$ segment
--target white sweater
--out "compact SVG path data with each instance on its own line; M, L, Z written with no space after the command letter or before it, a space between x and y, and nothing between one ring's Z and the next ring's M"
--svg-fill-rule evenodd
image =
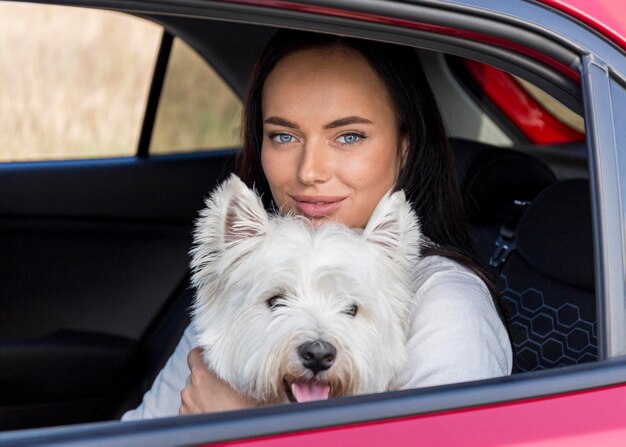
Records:
M419 273L413 311L413 319L408 342L409 361L400 375L398 382L403 389L442 385L509 375L512 367L512 351L506 331L498 316L490 295L485 285L475 274L449 259L437 256L431 256L422 259L416 268ZM137 408L126 413L121 420L133 420L177 415L181 403L180 394L188 379L187 354L195 345L195 333L191 324L185 332L175 351Z

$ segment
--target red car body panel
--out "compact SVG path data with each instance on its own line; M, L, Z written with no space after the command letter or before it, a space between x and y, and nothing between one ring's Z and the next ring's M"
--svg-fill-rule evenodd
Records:
M479 86L481 90L516 127L534 144L544 145L568 143L585 141L585 135L568 126L560 121L550 113L520 86L518 82L509 74L489 65L466 59L464 64L470 75Z
M624 49L626 49L626 22L624 19L624 3L618 0L540 0L541 2L560 10L568 15L576 18L590 26L617 44Z
M564 395L456 411L433 414L402 419L281 435L245 441L224 443L216 445L250 447L276 447L285 446L314 447L379 445L402 446L406 445L443 446L487 446L518 445L574 447L579 446L623 446L626 442L626 384Z

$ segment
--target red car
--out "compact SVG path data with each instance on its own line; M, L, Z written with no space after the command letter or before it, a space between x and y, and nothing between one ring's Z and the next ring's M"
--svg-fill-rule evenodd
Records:
M626 444L626 116L626 28L619 3L599 0L305 1L217 0L213 1L71 0L60 2L0 2L0 113L4 113L0 151L0 428L0 445L317 445L622 445ZM188 257L192 225L206 193L228 173L238 143L232 137L247 76L260 49L276 29L284 27L340 34L415 47L448 124L472 236L482 265L494 276L508 311L514 352L514 373L506 378L225 413L118 423L123 412L135 406L171 353L186 326L190 299ZM112 42L121 55L119 73L109 55L100 52L102 41ZM143 79L124 86L132 65L147 70ZM137 42L137 22L155 36L150 45ZM71 15L84 28L75 36L63 20ZM25 44L37 35L41 38L30 60ZM122 128L131 121L137 123L124 141ZM37 87L27 79L46 75ZM119 30L111 21L127 20ZM55 134L36 133L44 127Z

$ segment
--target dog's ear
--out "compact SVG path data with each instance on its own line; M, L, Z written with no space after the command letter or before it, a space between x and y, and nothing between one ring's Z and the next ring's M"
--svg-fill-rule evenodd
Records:
M406 199L404 192L400 190L395 192L389 192L380 200L362 234L365 239L377 245L388 256L393 259L400 257L411 262L414 257L418 257L422 237L418 219L410 204Z
M234 173L226 183L225 187L230 194L224 218L223 228L224 230L224 242L228 244L238 242L263 233L268 222L269 218L259 196L252 190L247 187Z
M220 221L211 223L217 224L215 230L221 233L218 239L223 243L228 245L249 239L264 232L269 219L268 215L258 195L244 184L234 173L213 193L207 202L207 214L215 213Z
M191 256L192 282L197 286L210 281L217 274L214 270L216 261L227 248L238 246L239 250L236 256L240 256L254 248L250 244L242 245L247 241L251 241L260 234L264 234L269 218L258 195L244 184L234 173L230 178L217 187L206 201L206 207L200 212L200 216L195 224L193 246L190 252Z

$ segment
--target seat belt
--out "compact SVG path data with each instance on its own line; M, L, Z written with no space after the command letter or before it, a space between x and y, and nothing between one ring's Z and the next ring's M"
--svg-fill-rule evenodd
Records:
M516 230L519 222L532 202L525 200L513 200L514 213L512 213L514 217L510 219L501 226L497 240L495 242L495 248L493 253L489 259L489 266L496 268L499 273L511 252L516 248L515 239Z

